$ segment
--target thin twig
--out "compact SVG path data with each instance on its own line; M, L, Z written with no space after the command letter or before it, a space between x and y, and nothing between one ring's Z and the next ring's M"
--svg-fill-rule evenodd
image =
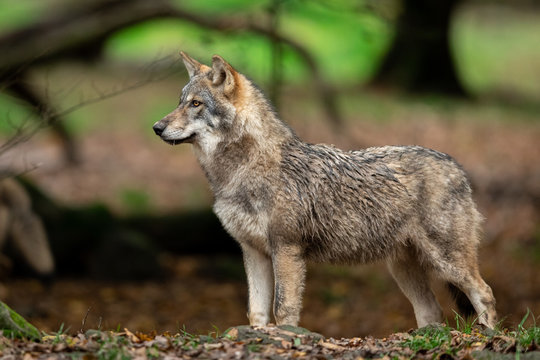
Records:
M84 333L84 328L89 314L91 309L91 305L87 310L85 315L82 321L82 323L81 328L79 332L82 333Z
M10 149L22 143L27 141L35 135L40 130L53 124L60 119L80 109L125 93L142 87L151 83L161 81L169 77L180 70L173 68L177 61L173 61L168 68L174 71L168 71L164 74L157 76L150 74L143 79L117 89L108 92L98 91L94 85L94 90L99 94L92 98L84 99L84 97L76 104L61 111L51 113L45 112L40 113L41 122L34 122L24 121L16 129L16 133L0 145L0 155ZM145 66L153 66L151 64ZM157 60L161 61L162 59Z

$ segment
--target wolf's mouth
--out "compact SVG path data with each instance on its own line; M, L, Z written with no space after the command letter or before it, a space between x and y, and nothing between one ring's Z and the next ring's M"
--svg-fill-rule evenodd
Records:
M167 139L162 139L162 140L171 145L177 145L182 143L189 142L195 138L196 134L194 133L184 138L171 140Z

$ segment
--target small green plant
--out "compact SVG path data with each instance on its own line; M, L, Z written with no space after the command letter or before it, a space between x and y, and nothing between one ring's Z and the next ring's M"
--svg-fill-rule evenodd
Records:
M71 339L67 333L68 333L69 329L69 326L66 330L64 323L61 323L60 327L59 327L58 331L50 333L42 332L42 338L41 336L42 341L44 341L53 345L61 344L65 344L69 345Z
M116 333L104 333L100 332L100 336L97 341L100 346L99 350L96 353L97 358L100 360L127 360L131 359L128 350L129 342L126 337L120 336Z
M410 337L405 340L402 345L412 350L416 353L420 351L428 351L438 349L440 349L442 353L446 353L450 350L451 334L450 335L451 328L447 326L426 326L413 332Z
M66 334L69 329L64 329L64 323L61 323L59 330L55 333L54 334L53 344L58 344L62 342L66 335Z
M185 326L184 324L181 330L180 328L180 337L178 340L178 344L182 344L182 348L185 350L193 349L197 347L200 344L199 337L190 333L186 331Z
M455 316L456 330L469 335L471 334L473 329L477 322L479 317L477 316L473 318L466 319L461 316L460 314L455 311L454 312Z
M181 336L185 338L192 339L193 339L197 336L186 331L185 324L184 326L183 324L182 329L179 330Z
M536 320L530 309L527 309L527 312L519 324L518 323L517 329L509 334L510 335L515 338L518 346L518 351L526 351L531 348L533 344L540 345L540 328L536 324ZM532 325L529 327L525 327L525 324L529 317L532 316Z
M210 331L208 335L215 339L217 339L221 336L221 332L219 328L216 325L212 324L214 331Z

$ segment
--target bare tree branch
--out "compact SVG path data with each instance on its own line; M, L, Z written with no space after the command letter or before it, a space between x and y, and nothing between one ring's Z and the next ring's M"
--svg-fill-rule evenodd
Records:
M169 16L185 20L206 28L221 31L238 32L249 31L265 37L272 41L279 42L287 46L295 52L304 62L310 72L320 99L326 113L327 117L337 131L343 126L343 120L338 110L334 92L326 82L321 73L318 64L309 51L297 42L282 35L273 30L247 19L239 18L215 18L211 19L198 16L173 7L170 11Z
M37 110L35 113L39 114L40 121L36 122L30 122L29 119L23 120L19 126L15 127L15 134L8 138L4 143L0 144L0 155L12 148L30 139L39 131L50 126L56 126L61 123L59 120L76 111L88 106L142 87L151 83L160 81L170 77L173 74L180 71L181 67L176 67L178 60L172 60L166 69L162 70L156 76L155 71L146 70L147 75L140 80L127 84L115 89L106 92L94 87L94 91L98 94L88 99L81 98L78 103L59 111L52 111L48 107L46 112L39 109L40 104L36 104ZM148 69L152 69L155 63L161 62L165 59L171 60L170 56L157 60L145 66Z
M189 22L208 29L224 32L251 32L264 37L273 42L279 42L291 49L300 57L308 68L329 121L338 129L342 124L342 119L337 109L334 93L325 81L316 61L309 51L297 42L278 33L268 26L257 23L245 18L235 17L210 18L197 15L174 6L167 0L101 0L92 2L90 6L72 8L55 17L0 38L0 53L4 54L0 59L0 82L13 78L15 72L24 72L20 66L28 66L65 57L88 58L99 49L107 37L120 29L155 18L174 18Z
M60 121L60 116L55 116L55 112L52 108L50 102L46 101L47 96L43 97L23 80L15 82L8 86L7 90L11 92L28 103L39 117L44 125L52 127L55 133L60 139L63 145L67 159L69 163L77 163L78 158L77 151L74 141L70 135L63 121Z

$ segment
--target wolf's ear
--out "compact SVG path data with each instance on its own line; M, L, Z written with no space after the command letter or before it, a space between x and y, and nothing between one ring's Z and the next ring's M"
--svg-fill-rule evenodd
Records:
M235 79L236 72L233 67L226 62L223 58L218 55L214 55L212 59L212 84L215 86L222 86L224 94L229 95L233 93L235 89L236 83L236 77Z
M207 66L200 63L196 60L192 58L186 53L182 51L181 50L180 55L181 55L186 68L188 72L190 78L209 68Z

